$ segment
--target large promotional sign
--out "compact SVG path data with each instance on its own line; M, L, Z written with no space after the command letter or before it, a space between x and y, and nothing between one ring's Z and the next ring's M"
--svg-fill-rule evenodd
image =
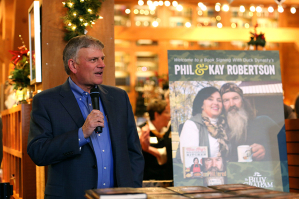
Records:
M191 51L169 50L168 56L171 113L174 186L189 186L193 185L204 186L241 183L279 191L289 191L285 130L284 125L283 94L281 78L279 55L278 51L203 51L195 50Z

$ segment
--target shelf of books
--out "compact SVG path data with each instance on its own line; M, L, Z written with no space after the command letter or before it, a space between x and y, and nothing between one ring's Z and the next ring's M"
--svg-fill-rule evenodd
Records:
M27 153L27 143L29 131L31 105L27 104L21 104L17 106L7 110L2 111L3 133L3 182L9 182L13 187L13 197L18 199L23 198L36 198L36 174L35 165L30 158Z

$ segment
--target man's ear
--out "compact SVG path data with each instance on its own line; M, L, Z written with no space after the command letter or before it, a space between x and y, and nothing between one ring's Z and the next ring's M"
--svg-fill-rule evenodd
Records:
M69 59L68 62L68 66L72 73L75 73L73 74L77 73L77 69L75 60L71 59Z

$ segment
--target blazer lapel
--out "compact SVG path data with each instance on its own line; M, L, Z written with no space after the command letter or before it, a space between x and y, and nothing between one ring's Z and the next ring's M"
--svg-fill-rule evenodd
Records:
M109 118L113 118L114 116L114 108L113 104L111 104L113 101L113 97L110 95L109 95L107 90L101 86L100 85L98 86L100 90L100 96L104 109L108 122L109 128L114 125L112 125L109 123L113 121L111 120L110 122Z
M78 128L82 127L82 126L84 123L84 119L76 99L75 98L73 93L70 88L68 80L62 85L62 88L60 94L63 98L60 101L63 106L68 112L76 124Z

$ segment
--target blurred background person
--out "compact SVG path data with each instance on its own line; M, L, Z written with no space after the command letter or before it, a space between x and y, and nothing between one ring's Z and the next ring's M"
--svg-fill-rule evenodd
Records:
M298 95L295 101L295 109L294 107L295 111L296 117L299 118L299 95Z
M139 137L142 148L145 161L144 176L144 180L172 180L173 178L172 163L171 138L171 129L166 127L168 126L170 119L170 107L168 103L164 100L157 99L152 101L148 104L147 109L149 116L149 120L141 125L139 125L140 129L140 137Z
M292 107L285 104L284 105L284 115L285 119L296 119L296 117L297 119L296 114L292 108Z

